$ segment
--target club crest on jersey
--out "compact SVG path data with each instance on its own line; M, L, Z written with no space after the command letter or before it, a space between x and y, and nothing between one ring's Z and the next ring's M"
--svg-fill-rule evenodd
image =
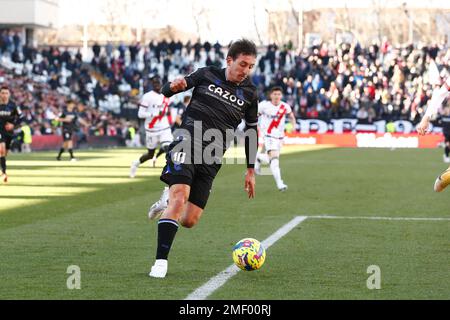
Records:
M211 84L208 86L208 90L213 93L220 96L224 99L234 103L237 103L241 108L244 104L244 101L240 99L239 99L234 95L229 92L230 91L225 90L220 87L213 84Z

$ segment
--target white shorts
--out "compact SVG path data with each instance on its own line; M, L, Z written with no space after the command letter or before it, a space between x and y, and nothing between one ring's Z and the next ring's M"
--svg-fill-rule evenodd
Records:
M170 128L169 128L156 132L146 132L146 148L151 150L156 149L160 144L160 146L169 145L173 140L173 136Z
M264 136L264 145L266 152L271 151L280 151L283 143L283 138L276 138L268 136Z

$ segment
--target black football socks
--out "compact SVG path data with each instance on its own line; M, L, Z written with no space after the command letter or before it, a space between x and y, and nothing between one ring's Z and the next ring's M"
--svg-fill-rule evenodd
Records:
M61 158L62 153L63 155L64 149L64 148L61 148L57 157L58 160L62 159Z
M149 152L141 156L139 160L141 164L153 158L155 151L156 150L149 150Z
M156 158L158 158L163 154L168 152L169 146L165 146L161 148L160 148L156 156Z
M2 174L6 174L6 158L4 157L0 157L0 163Z
M178 230L179 226L177 221L169 219L161 219L158 223L158 244L156 258L157 260L162 259L167 260L169 252L176 234Z

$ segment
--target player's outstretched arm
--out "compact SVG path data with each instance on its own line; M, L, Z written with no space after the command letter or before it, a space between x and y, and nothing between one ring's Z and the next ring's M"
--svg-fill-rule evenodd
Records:
M161 92L164 96L169 97L173 96L173 95L186 90L188 86L186 81L185 78L178 78L180 79L176 79L172 82L169 82L165 84L161 90Z
M89 127L89 123L85 120L81 118L78 118L79 123L80 123L85 127Z
M427 132L429 126L430 120L434 115L436 115L443 102L448 95L449 91L448 89L450 78L438 89L434 90L426 112L421 121L417 127L417 130L420 135L425 135Z
M71 123L74 118L74 116L70 115L68 116L62 117L58 117L54 119L59 122Z
M202 82L205 78L205 73L208 68L207 67L201 68L183 78L178 78L171 82L166 83L161 90L161 92L164 96L169 98L174 95L178 93L186 91L196 86Z
M244 130L245 134L245 150L247 169L247 173L245 179L245 189L247 193L249 198L255 198L255 170L254 172L255 163L258 147L258 127L257 129L258 121L258 101L256 91L251 104L249 108L246 110L244 119L246 125Z
M245 190L247 193L249 198L255 198L255 181L254 162L255 162L258 145L258 139L257 126L255 125L250 126L246 124L245 133L246 137L245 138L245 149L247 168L247 172L245 178Z
M293 131L295 131L296 124L296 120L295 116L293 112L290 112L288 116L293 128Z
M143 119L155 117L160 115L160 111L157 109L155 109L149 108L142 104L140 104L138 112L138 118Z

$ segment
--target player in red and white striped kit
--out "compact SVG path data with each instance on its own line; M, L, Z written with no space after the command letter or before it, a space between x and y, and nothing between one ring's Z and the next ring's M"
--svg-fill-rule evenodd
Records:
M450 96L450 77L448 77L441 87L434 90L426 112L421 121L417 127L417 130L420 135L424 135L427 133L429 125L431 118L437 114L445 99L448 99ZM450 183L450 167L441 174L441 175L436 178L434 186L434 190L437 192L443 191ZM446 136L446 143L448 148L448 142L449 142ZM445 136L447 134L444 132Z
M281 173L279 163L280 152L285 134L285 128L286 116L288 116L294 127L294 129L296 120L291 107L286 102L282 101L282 95L283 95L281 87L273 87L270 91L269 97L271 101L263 101L258 106L259 119L260 119L259 127L262 132L264 141L263 150L262 152L258 152L255 164L255 170L258 175L260 172L261 163L269 163L272 174L274 177L277 187L280 191L284 191L288 188L281 178Z
M155 151L159 144L159 147L166 152L173 139L171 128L172 122L169 106L169 99L160 93L162 86L161 80L157 75L151 79L153 90L147 93L142 98L139 106L138 117L145 120L146 140L146 145L148 152L140 157L141 158L132 162L130 170L130 177L134 178L139 165L151 159L154 159ZM153 165L155 165L155 159Z

